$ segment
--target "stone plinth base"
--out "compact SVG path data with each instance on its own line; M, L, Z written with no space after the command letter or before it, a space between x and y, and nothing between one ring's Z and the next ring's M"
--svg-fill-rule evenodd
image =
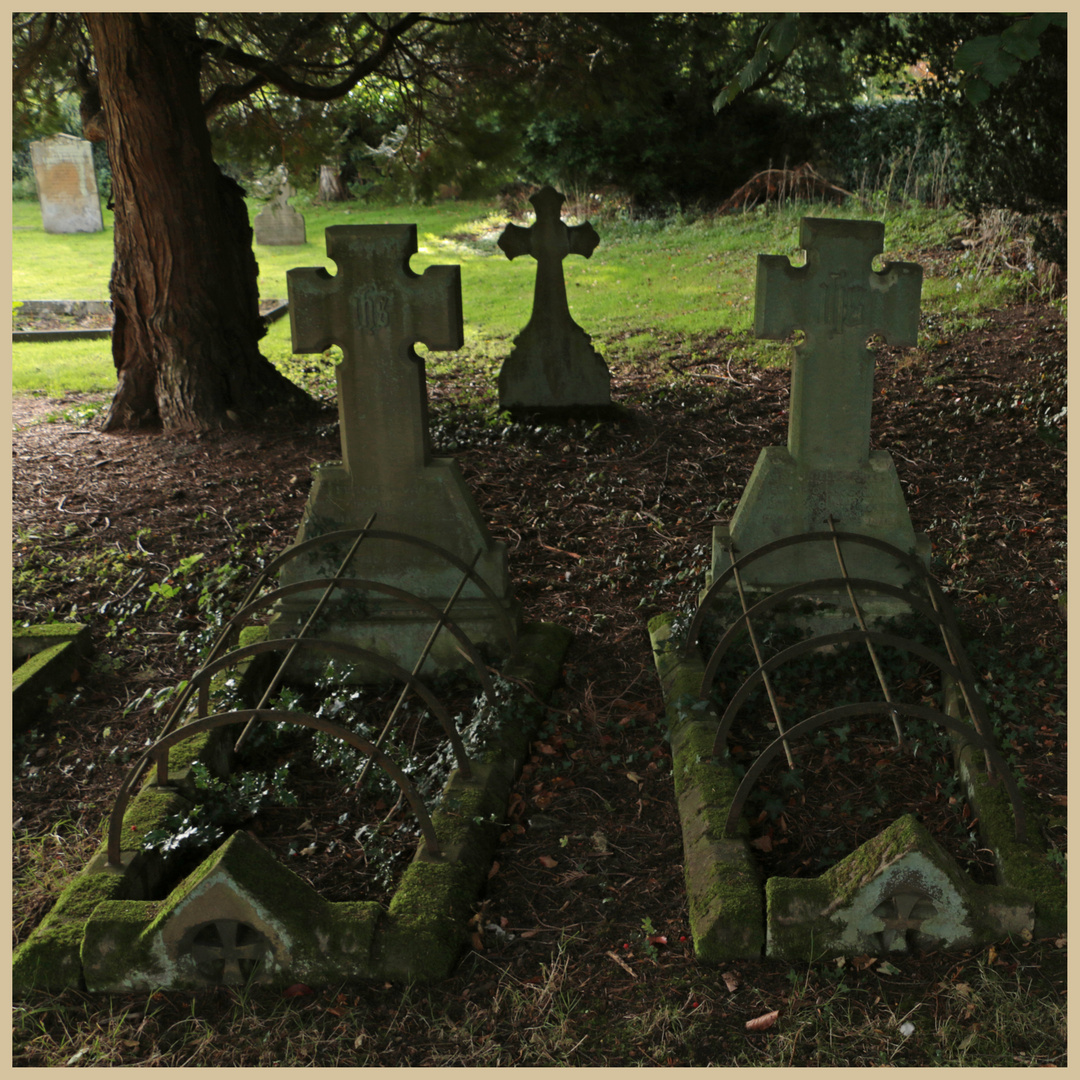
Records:
M915 535L892 459L884 450L871 452L867 465L857 469L800 471L785 447L767 447L762 451L730 525L715 528L711 580L715 581L732 563L724 544L729 540L734 543L736 559L782 538L811 532L828 531L830 513L838 532L852 532L885 541L905 552L916 553L925 560L930 552L924 537ZM840 567L831 539L820 543L793 545L761 558L740 572L746 589L770 592L799 583L840 576ZM886 552L846 541L842 547L848 576L869 578L899 586L905 586L913 574Z
M544 333L532 322L515 338L514 348L504 362L498 378L499 401L500 409L516 412L605 408L611 404L610 372L605 362L592 346L590 336L574 323L569 327L544 328Z
M439 553L411 543L377 538L363 539L343 576L375 581L419 597L441 611L460 585L460 592L449 615L475 645L502 659L509 655L521 615L512 595L504 545L492 541L454 461L436 458L410 478L408 492L388 494L355 482L340 464L318 467L297 543L340 530L361 528L376 511L372 530L404 533L445 549L469 566L479 551L473 572L490 587L494 601L471 578L462 585L464 571ZM376 591L336 590L307 637L349 643L369 649L411 671L438 619L404 600ZM352 543L347 540L329 543L286 563L281 570L281 586L335 576ZM270 633L275 637L297 632L323 595L322 588L291 594L282 601ZM452 634L442 631L423 670L427 674L469 665ZM325 663L310 652L298 657L291 676L315 675ZM388 677L382 669L360 667L353 676L359 681L383 681Z

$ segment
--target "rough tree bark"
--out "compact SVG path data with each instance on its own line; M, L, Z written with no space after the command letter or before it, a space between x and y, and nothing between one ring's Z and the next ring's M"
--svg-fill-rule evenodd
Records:
M347 201L350 197L348 192L341 180L340 171L336 166L325 164L321 166L318 190L318 198L324 202Z
M86 128L105 137L112 174L115 255L110 288L115 320L112 345L119 384L103 428L107 430L151 426L168 430L203 429L262 422L284 412L303 413L315 407L313 401L261 356L257 344L266 331L258 310L257 266L252 249L252 234L240 186L222 174L214 161L199 92L199 57L195 49L194 18L188 14L85 14L96 58L100 114Z

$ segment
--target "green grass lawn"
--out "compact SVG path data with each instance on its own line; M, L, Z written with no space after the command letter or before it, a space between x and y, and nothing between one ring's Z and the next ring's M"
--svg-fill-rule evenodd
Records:
M803 215L884 219L888 249L880 261L916 258L918 251L946 244L959 230L960 213L916 208L875 213L862 202L839 207L795 204L727 217L663 221L597 220L600 242L590 259L570 255L563 263L570 309L614 371L636 368L645 358L664 354L666 343L678 338L683 354L723 333L736 356L766 363L785 363L790 352L784 343L757 341L752 334L756 253L784 254L799 262L798 223ZM490 201L447 202L434 205L314 205L300 197L293 204L305 215L308 243L293 247L254 247L259 266L259 291L264 298L287 298L286 272L293 267L322 266L336 272L325 251L325 229L334 224L414 223L417 227L418 251L409 264L417 273L434 264L461 265L466 344L457 360L495 371L531 312L536 263L528 256L509 261L495 244L509 217ZM105 211L105 231L96 234L46 235L35 201L13 202L13 299L107 299L112 256L112 213ZM13 388L16 393L108 392L116 385L108 341L13 344ZM1020 282L1013 276L927 277L923 287L923 313L961 322L1014 297ZM291 347L287 320L280 320L263 341L263 353L282 368L290 367ZM262 204L248 200L252 219Z

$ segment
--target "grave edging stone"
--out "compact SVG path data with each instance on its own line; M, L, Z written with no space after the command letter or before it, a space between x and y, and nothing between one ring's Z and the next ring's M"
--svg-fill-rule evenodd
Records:
M992 783L985 769L981 752L952 733L953 752L958 774L978 824L980 839L994 854L996 875L1002 886L1022 891L1034 901L1034 936L1038 938L1058 935L1067 932L1068 883L1047 863L1048 849L1039 839L1043 834L1039 823L1046 818L1042 806L1025 791L1021 791L1028 820L1028 843L1016 840L1011 803L1001 785ZM962 697L955 683L948 679L945 686L945 712L961 718L964 712Z
M350 948L350 969L331 972L331 981L346 978L385 978L406 981L430 981L447 976L467 942L464 917L488 873L499 829L487 816L501 816L546 702L558 681L565 653L574 635L567 629L547 623L527 625L519 639L519 650L503 671L505 676L530 683L536 699L524 707L521 725L500 730L499 746L490 748L471 783L453 773L444 790L459 801L457 807L440 806L433 816L441 843L459 857L438 863L418 857L409 868L387 910L369 900L327 904L329 922L356 945L362 939L369 942L360 952ZM124 869L105 868L105 845L64 891L45 920L17 950L13 958L13 991L18 994L38 989L57 990L84 985L84 951L101 948L104 941L136 943L147 929L161 903L137 900L147 861L140 850L143 835L189 803L179 792L154 786L151 773L124 816ZM179 772L206 751L206 741L198 736L171 749L170 770ZM355 938L355 919L371 924L371 934Z
M685 876L696 959L708 963L760 958L765 942L765 910L761 879L745 836L727 837L723 826L738 783L731 771L711 758L717 717L697 698L705 668L698 651L688 656L678 650L673 633L674 616L666 612L648 622L654 657L665 700L667 720L671 736L674 784L683 835Z

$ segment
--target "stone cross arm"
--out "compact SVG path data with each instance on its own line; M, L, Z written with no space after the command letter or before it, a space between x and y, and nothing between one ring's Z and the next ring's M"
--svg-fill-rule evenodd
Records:
M589 258L599 242L600 238L589 222L570 227L560 220L560 209L565 198L549 186L544 186L529 199L536 211L536 221L530 228L508 224L499 238L498 245L511 260L521 255L531 255L538 260L551 258L560 261L569 253Z
M821 337L865 340L873 334L880 334L889 345L908 346L917 344L922 268L916 263L890 262L880 271L872 271L872 259L883 251L884 227L880 222L805 218L800 225L800 244L807 252L806 266L793 267L785 256L759 255L755 303L755 336L780 339L799 329L805 332L808 340Z

